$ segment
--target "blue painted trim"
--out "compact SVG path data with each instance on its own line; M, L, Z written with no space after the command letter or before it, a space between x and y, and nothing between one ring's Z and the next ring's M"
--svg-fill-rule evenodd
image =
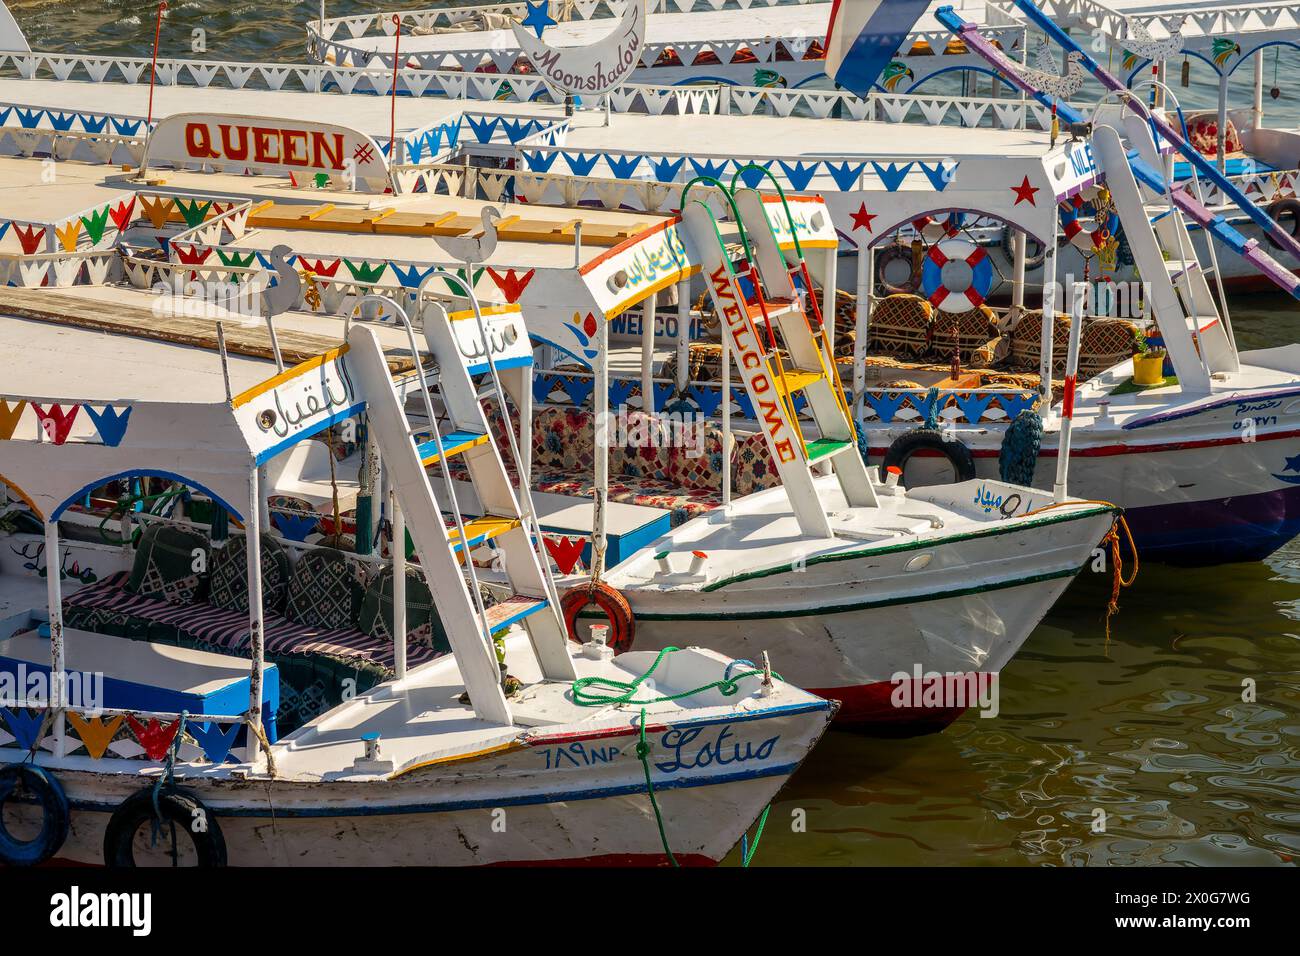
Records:
M218 505L235 516L240 521L244 520L242 511L233 506L207 487L178 473L148 468L126 470L116 474L105 476L85 485L60 504L48 517L49 521L57 520L70 506L78 501L83 495L112 481L134 477L159 477L179 482L189 487L197 489L207 495Z
M1260 393L1241 393L1184 410L1154 415L1126 423L1121 427L1126 430L1132 430L1155 424L1161 424L1190 417L1235 404L1252 404L1262 401L1281 400L1300 395L1300 388L1290 388L1279 391Z
M529 366L533 364L532 356L522 356L491 363L499 370L505 370ZM483 362L466 368L470 375L486 372L489 367L489 363Z
M255 456L254 460L257 465L261 465L285 450L345 419L365 410L365 402L360 402L315 424L308 429L291 436L264 450Z

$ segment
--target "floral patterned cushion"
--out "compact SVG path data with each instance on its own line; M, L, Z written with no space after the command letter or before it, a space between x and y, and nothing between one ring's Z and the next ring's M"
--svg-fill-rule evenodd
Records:
M590 473L594 466L594 418L590 412L574 408L549 406L534 410L533 465L534 473L547 472Z
M780 484L780 478L769 452L764 436L760 432L746 435L735 435L736 447L734 452L732 490L736 496L751 494Z
M1217 113L1209 113L1192 117L1188 121L1188 137L1191 144L1197 151L1206 156L1217 156L1218 144L1218 128ZM1231 119L1226 119L1225 124L1225 140L1224 145L1225 157L1243 151L1243 145Z

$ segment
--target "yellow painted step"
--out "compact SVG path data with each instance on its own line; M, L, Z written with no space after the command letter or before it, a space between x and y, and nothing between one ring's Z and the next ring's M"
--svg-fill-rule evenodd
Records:
M489 515L465 522L465 530L469 545L472 548L521 526L521 519ZM454 527L448 531L453 552L458 553L463 550L458 531Z
M824 378L823 374L819 371L810 371L799 369L786 369L783 375L774 372L773 379L778 389L787 395L795 393Z

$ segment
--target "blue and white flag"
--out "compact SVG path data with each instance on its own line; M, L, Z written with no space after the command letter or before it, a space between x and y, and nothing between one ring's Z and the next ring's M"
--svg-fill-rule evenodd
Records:
M928 0L833 0L826 40L826 74L840 86L860 96L865 96L896 55L905 38L929 5Z

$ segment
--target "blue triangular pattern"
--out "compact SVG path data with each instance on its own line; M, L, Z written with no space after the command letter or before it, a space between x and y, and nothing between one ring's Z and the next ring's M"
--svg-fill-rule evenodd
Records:
M954 393L952 397L969 423L978 423L993 400L995 396L989 393L983 394L973 392L965 394Z
M77 114L73 113L61 113L55 114L52 110L49 114L51 124L55 130L65 132L71 129L73 123L77 118Z
M880 393L866 392L863 397L876 413L880 422L885 425L892 422L905 401L910 397L907 393L901 393L891 396L886 393Z
M0 110L0 127L6 124L9 117L13 111L14 107L10 106L11 107L6 107Z
M630 379L611 379L609 387L609 407L615 409L626 404L636 383Z
M662 409L675 390L675 383L654 383L653 388L654 412Z
M41 728L44 712L39 710L34 714L28 714L25 709L17 708L7 708L0 711L5 716L9 731L15 738L19 748L23 750L31 750L37 742L37 738Z
M959 164L955 162L948 165L941 161L932 167L923 162L919 162L918 164L935 190L942 192L955 177L956 171Z
M110 117L110 121L112 122L115 132L120 135L129 136L135 135L143 124L142 120L121 119L114 117Z
M580 406L584 404L594 388L594 378L574 376L570 376L560 379L560 383L573 405Z
M234 744L237 735L242 726L239 722L232 724L228 730L224 731L214 722L201 723L189 720L186 724L185 730L199 745L207 759L216 765L224 763Z
M469 123L479 143L490 143L497 127L501 121L499 117L478 119L472 115L466 115L465 118Z
M721 404L722 393L720 388L712 387L702 387L694 385L689 385L686 392L696 403L703 415L707 417L712 417Z
M100 116L96 117L89 114L81 114L79 118L83 128L86 132L97 133L102 132L106 127L108 120L108 116ZM0 118L0 124L4 120Z
M549 172L559 153L555 152L544 153L539 151L525 152L523 155L530 171L541 173L545 173Z
M557 380L552 376L540 374L536 374L533 379L532 387L534 401L540 403L545 402L554 388Z
M748 394L743 387L736 387L732 386L732 398L739 407L742 417L749 418L754 418L754 411L753 406Z
M585 153L570 154L566 152L563 155L573 174L584 177L590 175L596 163L601 157L601 153L592 153L589 158Z
M752 167L756 165L761 167L765 170L770 170L773 161L769 161L765 163L757 164L748 163L739 172L739 178L748 188L758 188L759 184L767 178L760 170Z
M846 162L837 165L828 161L824 165L841 191L851 191L856 187L859 177L866 166L865 162L857 164Z
M674 162L666 157L657 161L651 161L657 182L673 182L686 162L684 157Z
M436 267L432 266L422 269L417 265L411 265L405 268L401 267L395 262L389 262L390 266L399 279L400 284L405 288L417 288L424 279L433 272Z
M721 176L725 171L729 162L728 160L715 161L709 160L696 160L691 157L690 162L697 175L715 179Z
M785 162L778 160L779 164L785 173L795 190L803 190L808 186L820 163L805 164L801 162L795 163L793 167Z
M132 409L129 405L124 411L119 413L116 408L106 405L101 412L97 412L88 404L83 406L86 413L92 420L105 446L118 447L124 436Z
M44 114L45 110L31 110L20 108L17 109L20 124L23 128L28 129L36 128L42 115Z
M1008 422L1015 419L1021 412L1030 407L1038 397L1036 393L1003 393L998 395L1000 405L1006 413Z
M617 179L630 179L644 157L640 155L624 156L617 156L607 153L603 156Z
M281 512L273 512L272 522L280 531L283 536L291 541L302 542L315 528L319 522L319 516L314 514L305 516L288 514Z
M899 164L895 163L883 164L876 162L871 163L874 170L881 179L887 190L891 192L896 191L909 173L914 163Z

